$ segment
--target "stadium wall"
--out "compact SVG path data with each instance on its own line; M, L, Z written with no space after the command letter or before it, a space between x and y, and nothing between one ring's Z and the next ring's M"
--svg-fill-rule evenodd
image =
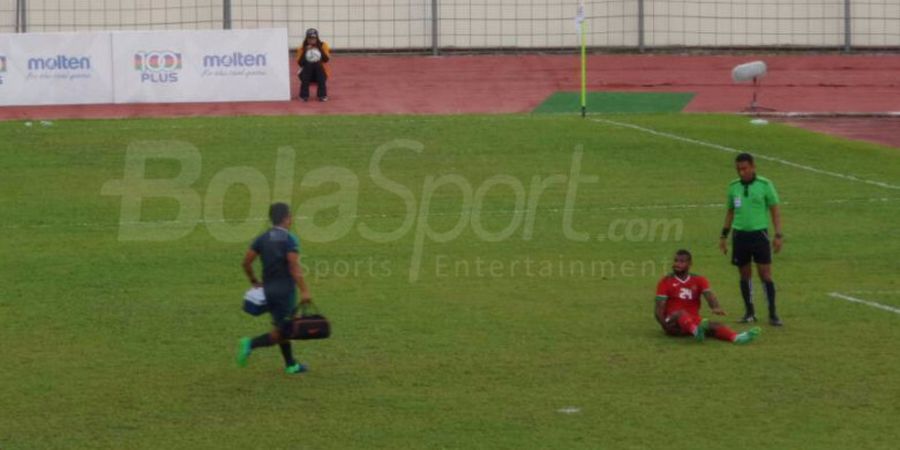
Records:
M299 44L307 27L316 27L335 49L388 50L512 48L566 48L577 44L574 23L577 1L529 0L279 0L0 0L0 32L31 31L61 31L203 29L239 28L287 27L291 47ZM900 47L900 0L585 0L585 11L588 19L587 44L592 47L647 48L666 47L842 47L849 43L855 47ZM24 5L24 22L16 20L18 5Z

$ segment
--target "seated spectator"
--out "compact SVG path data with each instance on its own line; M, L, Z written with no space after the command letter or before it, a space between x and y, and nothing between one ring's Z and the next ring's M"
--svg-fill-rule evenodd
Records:
M317 83L317 99L322 102L328 101L327 90L327 80L329 76L329 72L328 63L330 59L330 49L327 43L319 39L317 29L311 28L306 31L306 37L302 45L297 51L298 64L300 68L299 76L301 84L300 93L300 99L305 102L309 99L309 91L310 83Z

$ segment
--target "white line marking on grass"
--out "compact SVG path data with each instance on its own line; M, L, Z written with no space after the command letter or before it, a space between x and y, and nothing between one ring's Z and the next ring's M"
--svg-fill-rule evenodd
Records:
M596 118L589 119L589 120L610 125L631 129L657 136L719 150L730 153L741 153L742 151L734 148L660 131L628 123ZM754 152L756 158L779 163L784 165L819 174L867 184L889 189L900 190L900 186L891 184L884 182L865 179L857 177L852 175L829 171L762 154Z
M574 208L549 208L539 207L537 211L551 213L582 212L617 211L662 210L674 210L708 208L724 208L724 203L708 203L706 204L670 204L609 206ZM114 223L83 222L79 223L27 224L0 224L0 229L40 229L56 227L78 227L98 229L105 229L116 228L123 225L132 226L178 226L186 222L163 220L161 221L126 221ZM900 197L881 197L873 198L833 199L817 202L803 202L805 206L820 204L843 204L878 203L898 201ZM190 222L199 225L222 223L267 222L267 218L247 218L245 219L221 219L211 220L201 219ZM407 213L373 213L351 215L354 219L404 217ZM529 210L497 209L481 211L481 216L494 216L527 213ZM459 211L453 212L429 212L428 217L451 216L456 217L460 215ZM782 205L791 205L786 200ZM305 219L310 218L306 216L296 216Z
M825 201L825 203L834 204L839 204L848 203L857 200L851 199L832 199ZM879 198L870 198L865 200L871 203L882 202L888 202L896 199L885 197L881 197Z
M648 205L620 206L607 208L608 210L615 211L642 210L655 210L678 209L714 208L724 208L724 203L709 203L707 204L670 204Z
M569 406L571 407L566 407L558 410L557 412L565 414L575 414L581 412L580 408Z
M847 294L864 294L875 295L896 295L900 294L900 290L858 290L854 291L847 291Z
M724 203L707 203L705 204L668 204L646 205L630 205L610 207L606 208L611 211L638 210L655 210L678 209L718 208L724 209ZM900 197L880 197L876 198L831 199L820 202L823 204L856 204L864 202L871 203L882 203L900 200ZM781 205L790 205L790 202L784 201ZM804 202L803 205L809 205L814 203Z
M828 294L830 297L841 299L852 302L864 304L872 307L884 310L898 314L900 314L900 308L896 308L891 306L884 305L876 302L865 300L842 294L837 292L833 292Z

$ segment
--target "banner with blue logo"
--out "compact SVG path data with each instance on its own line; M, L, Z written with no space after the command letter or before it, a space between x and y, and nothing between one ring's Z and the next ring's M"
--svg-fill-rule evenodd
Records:
M289 59L287 33L285 29L255 29L249 30L175 31L153 32L113 32L113 46L115 97L116 103L167 102L270 101L285 101L290 99Z
M0 105L39 105L112 103L114 99L112 88L111 36L107 33L40 33L36 34L0 34Z

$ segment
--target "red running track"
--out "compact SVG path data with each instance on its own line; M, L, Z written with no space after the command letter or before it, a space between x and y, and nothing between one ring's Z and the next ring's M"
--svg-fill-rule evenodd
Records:
M0 120L32 119L154 117L253 115L354 114L427 114L516 113L529 112L555 91L578 89L578 61L575 55L490 55L430 57L422 56L336 56L332 63L332 78L329 84L331 102L321 104L317 102L303 103L296 100L298 89L296 77L292 76L292 102L205 103L15 107L0 107ZM775 56L594 55L589 57L589 89L593 91L685 91L697 94L686 110L692 112L738 112L749 103L751 91L747 85L734 86L730 78L731 67L740 63L761 59L769 64L769 74L764 80L759 104L785 112L843 112L866 113L900 111L900 54L848 56L841 55Z
M785 123L818 132L837 135L850 139L868 141L900 149L900 117L882 118L877 119L857 117L811 117L809 118L796 118L781 120Z

